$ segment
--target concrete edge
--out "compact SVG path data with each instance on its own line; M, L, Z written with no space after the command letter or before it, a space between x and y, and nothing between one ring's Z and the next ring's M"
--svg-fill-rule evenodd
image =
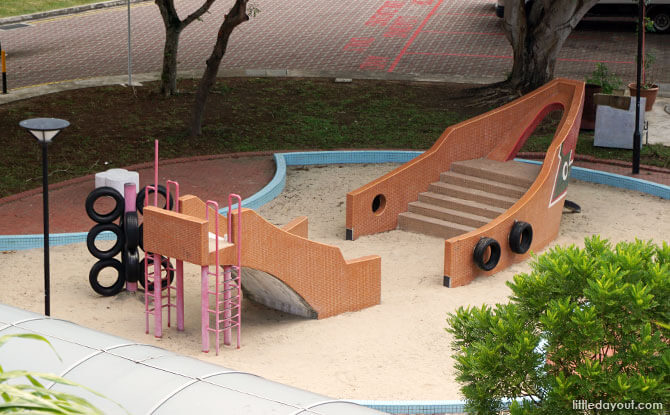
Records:
M362 151L326 151L275 153L275 159L277 166L275 174L272 180L258 192L242 202L243 207L256 209L269 202L279 195L285 186L286 174L286 166L324 164L342 164L385 163L389 162L402 163L409 161L423 152L419 151L370 150ZM670 186L655 183L607 172L603 172L579 167L572 167L572 177L583 181L608 185L613 187L637 191L670 200ZM0 235L0 251L8 251L39 248L43 247L43 235ZM49 235L50 246L63 245L86 241L87 232L54 234ZM517 159L515 160L534 164L543 164L540 161ZM227 213L227 208L219 210L223 214Z
M504 78L496 77L486 78L478 77L433 75L429 74L419 75L412 75L396 74L384 72L372 73L353 71L295 70L297 69L220 69L217 78L256 77L301 78L348 78L356 80L376 80L418 82L438 82L465 83L482 85L502 81ZM128 74L111 76L86 78L53 82L37 85L10 89L7 94L0 94L0 105L20 100L53 93L84 88L115 85L128 85ZM141 86L142 82L158 81L160 77L160 72L132 74L133 86ZM205 68L201 70L179 71L178 79L196 79L201 77Z
M52 10L23 15L0 18L0 26L8 24L19 23L27 21L36 20L59 16L84 12L93 10L126 5L128 0L111 0L113 1L100 2L66 8ZM132 3L137 3L150 1L152 0L129 0Z

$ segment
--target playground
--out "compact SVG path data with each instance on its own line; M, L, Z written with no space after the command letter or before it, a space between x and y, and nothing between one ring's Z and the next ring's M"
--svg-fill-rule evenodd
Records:
M52 247L52 315L98 330L258 375L297 387L339 398L380 399L456 399L460 397L452 365L449 334L444 331L446 315L460 306L506 302L509 291L505 284L517 273L528 271L527 262L518 263L489 277L480 277L464 287L443 288L443 241L438 238L396 230L358 238L354 241L345 241L345 194L399 166L394 163L289 167L285 189L277 198L258 209L258 213L275 225L282 225L301 215L309 216L309 238L339 247L345 259L374 254L382 256L381 305L320 320L297 317L247 301L243 305L242 348L224 347L218 355L200 353L200 267L185 264L185 331L164 327L162 339L144 333L143 293L123 293L110 297L101 297L90 289L85 276L95 260L83 244ZM550 245L582 244L584 237L597 233L615 242L633 238L663 240L670 232L670 223L667 219L667 200L637 192L572 180L568 197L581 205L582 213L563 213L559 235ZM0 302L37 312L42 312L42 249L1 253L2 275L22 275L2 287Z

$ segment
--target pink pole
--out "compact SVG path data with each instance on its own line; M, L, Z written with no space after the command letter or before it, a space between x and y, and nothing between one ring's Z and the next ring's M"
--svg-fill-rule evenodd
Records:
M137 191L134 183L125 183L124 188L125 212L136 212L136 195ZM126 282L126 290L130 292L137 292L137 282Z
M158 140L155 140L155 150L154 171L154 181L153 185L155 186L154 195L154 206L158 206L158 188L157 190L158 184L158 150L159 146L158 144Z
M162 283L161 256L158 254L154 254L154 276L153 280L154 314L154 334L156 338L162 337L162 297L161 299Z
M209 306L208 282L209 266L202 266L201 271L201 319L202 341L202 351L206 353L209 352L209 314L208 310Z
M124 188L125 212L132 212L136 211L136 196L137 192L136 187L134 183L124 183Z
M144 293L145 307L145 325L146 329L145 334L149 334L149 296L148 289L145 289ZM144 286L148 288L148 262L147 257L145 254L144 263L144 272L143 277L145 282Z
M231 308L230 310L231 302L231 265L225 265L224 268L224 322L225 326L224 331L224 345L231 345L231 327L232 323L231 318ZM230 235L230 229L229 232Z
M176 260L176 283L177 299L176 297L177 305L177 326L178 330L183 331L184 329L184 301L183 294L184 290L183 283L183 260Z

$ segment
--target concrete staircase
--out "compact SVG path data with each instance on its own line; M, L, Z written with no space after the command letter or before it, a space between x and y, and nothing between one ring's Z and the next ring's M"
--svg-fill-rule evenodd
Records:
M440 237L446 239L469 232L486 224L509 208L524 195L539 173L542 166L512 161L502 162L485 159L475 159L452 163L450 170L440 174L440 181L430 184L428 191L419 194L418 201L410 203L408 211L398 216L399 229Z

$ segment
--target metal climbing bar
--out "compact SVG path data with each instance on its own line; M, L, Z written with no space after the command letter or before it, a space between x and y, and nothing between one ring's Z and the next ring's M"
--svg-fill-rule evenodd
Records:
M171 326L171 309L176 308L178 330L184 330L183 277L183 262L178 260L175 268L171 265L170 258L165 258L160 255L145 252L144 271L144 288L146 333L149 334L149 316L154 315L154 335L158 338L162 337L163 308L167 308L167 327ZM178 211L179 205L179 183L169 180L166 183L166 209ZM145 206L149 206L149 192L154 191L153 206L158 208L158 185L155 181L154 185L145 186ZM172 185L175 190L175 202L172 209L170 209L170 189ZM176 287L173 287L170 276L176 273ZM172 302L172 289L176 290L176 303ZM158 163L156 159L154 180L157 180ZM152 264L148 263L152 256Z
M220 263L220 242L218 213L219 205L215 201L207 200L206 205L206 220L210 220L210 212L214 212L214 226L215 230L209 239L214 239L213 248L210 244L210 251L214 251L214 270L210 272L210 266L203 266L201 273L202 309L202 339L204 352L209 352L209 332L215 332L215 343L217 356L220 349L220 336L222 332L224 345L231 345L232 335L232 329L237 327L237 348L241 347L241 304L242 298L241 283L241 199L240 195L230 194L228 202L228 221L227 234L222 238L225 243L234 243L236 247L236 265ZM237 224L233 228L232 211L233 199L238 199ZM214 290L210 290L210 277L214 277L213 286ZM233 237L233 229L237 230Z
M242 202L241 196L236 194L230 193L228 199L228 228L229 240L235 244L236 248L236 265L229 267L235 271L235 277L226 279L227 284L226 291L229 301L227 305L228 315L228 322L227 322L229 334L232 327L237 327L237 348L240 348L241 342L241 306L242 300L241 277L242 273L241 262L242 242L241 238ZM233 238L232 214L233 210L233 200L237 198L237 225L235 229L235 233ZM235 291L232 299L230 298L231 294L231 289ZM229 271L229 276L233 274Z
M220 274L219 229L219 218L218 211L219 207L217 201L208 200L206 203L206 220L210 221L210 206L213 210L214 214L214 247L215 257L214 272L210 271L210 266L203 266L201 277L202 277L202 323L203 351L209 352L209 332L214 332L215 336L216 354L218 354L220 347L220 333L222 330L219 325L221 312L220 307ZM214 291L210 291L209 286L209 277L214 277ZM210 295L214 295L214 309L210 308ZM210 314L214 314L214 329L210 324Z

